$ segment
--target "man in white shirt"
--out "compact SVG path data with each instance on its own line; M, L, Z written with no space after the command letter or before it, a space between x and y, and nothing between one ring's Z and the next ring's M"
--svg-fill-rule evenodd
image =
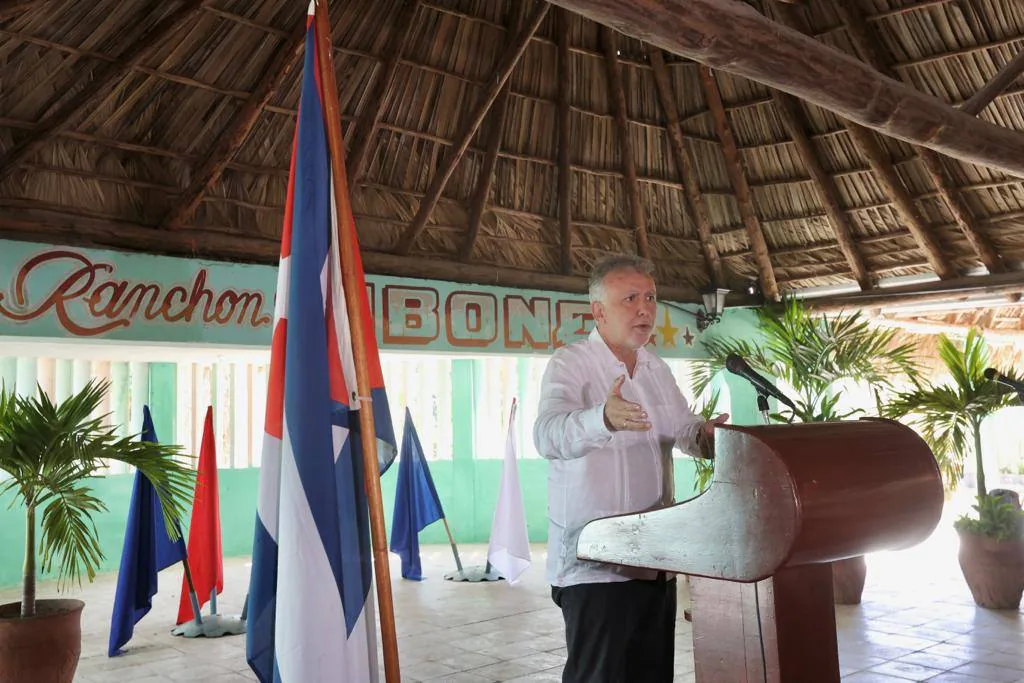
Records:
M674 665L674 630L676 615L676 581L663 573L579 560L576 556L576 542L583 525L596 518L639 511L672 502L671 450L676 445L689 454L709 456L714 425L728 418L722 414L709 423L691 411L666 363L646 348L653 331L657 305L652 263L644 258L626 255L607 258L594 265L590 279L590 300L596 326L587 339L559 349L550 360L543 379L534 439L538 452L549 460L549 531L547 571L554 601L564 612L568 653L562 682L611 683L672 682Z

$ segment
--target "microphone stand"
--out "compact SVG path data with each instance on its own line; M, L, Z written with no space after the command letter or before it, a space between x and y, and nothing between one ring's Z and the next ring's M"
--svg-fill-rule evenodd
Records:
M757 397L757 406L762 418L764 424L770 424L770 410L768 396L765 392L758 387L755 386Z

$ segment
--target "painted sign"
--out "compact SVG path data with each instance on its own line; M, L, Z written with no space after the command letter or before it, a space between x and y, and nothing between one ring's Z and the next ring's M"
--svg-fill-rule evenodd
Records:
M108 251L0 241L0 335L258 346L269 346L277 268L269 266L215 262ZM369 275L367 287L382 349L483 353L544 353L586 336L594 322L586 297L545 291L508 289ZM696 355L697 330L692 316L677 308L662 306L652 343L662 355L682 357Z

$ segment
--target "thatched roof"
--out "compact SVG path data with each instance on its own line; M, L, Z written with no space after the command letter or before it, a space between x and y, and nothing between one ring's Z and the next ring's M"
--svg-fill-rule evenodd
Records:
M1024 283L1024 182L1006 172L953 158L866 130L815 104L610 30L579 14L530 0L334 0L330 2L354 209L368 271L577 290L591 262L605 253L646 249L658 266L660 283L682 298L712 280L735 288L754 280L768 293L841 285L870 292L889 277L934 274L967 289L993 280L1018 290ZM294 0L91 0L0 0L0 235L21 239L107 245L136 250L258 262L276 261L299 88L305 4ZM788 6L768 0L749 3L768 18L814 36L831 54L846 53L941 101L950 112L976 94L1024 47L1024 5L1018 0L810 0ZM557 0L596 17L613 4L644 19L667 7L698 30L704 5L733 10L730 0L617 2ZM1012 76L977 117L1013 131L1024 131L1024 86ZM742 65L771 57L739 43L720 44L704 35L698 41L712 62L746 74ZM861 82L817 79L818 102L838 100ZM881 128L915 115L915 106L866 124ZM794 46L791 31L756 35ZM818 56L807 53L806 70L824 69ZM873 94L870 115L890 101ZM977 148L982 156L1001 152L990 145Z

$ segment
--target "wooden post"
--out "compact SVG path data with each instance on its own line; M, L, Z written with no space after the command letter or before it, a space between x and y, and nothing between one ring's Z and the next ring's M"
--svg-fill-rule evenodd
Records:
M571 215L572 177L571 154L571 117L569 91L571 84L570 66L569 33L571 16L565 9L558 9L558 19L556 31L558 62L558 157L558 204L561 274L572 275L572 238Z
M537 3L527 25L516 35L511 38L495 70L495 75L489 82L486 90L473 110L440 168L436 171L425 196L420 204L416 215L406 230L396 250L398 254L407 255L411 252L417 239L422 232L447 183L487 113L524 52L529 42L547 13L549 4L542 1Z
M617 44L615 32L605 26L601 26L601 34L604 50L609 93L619 139L620 154L622 163L624 189L629 204L631 228L635 231L635 240L638 254L646 258L650 256L646 225L637 182L637 176L628 121L625 96L622 83L621 68L618 59Z
M803 117L798 101L790 95L774 90L772 95L777 113L794 143L806 169L814 181L813 185L830 220L837 242L861 289L866 290L872 287L871 278L863 259L854 242L853 231L848 219L840 204L838 191L833 177L826 173L807 134Z
M700 69L700 77L706 97L722 146L728 172L734 189L746 232L758 271L763 294L770 299L776 301L779 297L779 290L771 262L767 244L754 208L750 190L738 148L730 126L718 86L710 69L702 65Z
M725 284L725 276L720 257L712 234L710 214L699 185L694 163L684 140L675 99L675 94L670 82L662 52L659 48L649 46L648 53L654 76L660 102L666 117L666 128L674 161L682 179L690 214L696 226L711 280L720 286Z
M361 440L365 482L369 512L371 537L380 620L385 676L387 683L398 683L401 677L382 498L373 412L368 399L371 390L365 348L366 334L358 271L358 238L352 221L344 159L344 145L340 125L341 117L331 44L330 22L325 0L315 0L316 41L320 80L323 90L325 114L338 221L338 240L347 309L349 313L358 394L362 403L359 409L360 431L366 437Z

